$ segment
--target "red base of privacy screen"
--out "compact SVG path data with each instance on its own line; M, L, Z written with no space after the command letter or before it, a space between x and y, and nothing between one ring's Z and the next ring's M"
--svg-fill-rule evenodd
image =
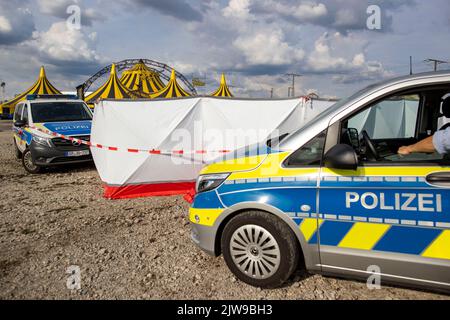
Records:
M142 197L155 196L163 196L184 195L185 200L191 203L193 200L195 193L195 181L193 182L181 182L167 183L145 184L136 185L118 186L112 186L104 185L104 197L110 199L126 199Z

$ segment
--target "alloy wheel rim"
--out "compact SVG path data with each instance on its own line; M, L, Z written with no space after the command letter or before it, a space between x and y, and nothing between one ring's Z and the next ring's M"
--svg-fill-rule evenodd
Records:
M278 243L270 232L260 226L254 225L244 225L236 230L232 235L229 247L232 259L237 268L243 273L250 277L257 279L267 279L276 273L279 268L281 254Z
M35 170L37 166L34 164L32 159L31 154L30 152L26 152L24 156L24 162L26 167L30 170Z

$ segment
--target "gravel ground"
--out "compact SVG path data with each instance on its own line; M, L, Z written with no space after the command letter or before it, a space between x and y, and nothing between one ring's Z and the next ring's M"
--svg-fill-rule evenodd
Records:
M213 258L200 251L190 241L187 215L188 205L181 197L166 197L113 201L102 199L101 182L93 165L73 166L52 170L40 175L30 175L25 172L20 162L14 159L9 122L0 121L0 193L2 197L0 205L0 299L448 299L450 297L426 292L389 287L371 291L362 283L299 273L288 286L275 290L262 290L248 286L236 280L228 270L222 258ZM70 291L66 288L67 268L75 264L81 268L81 290Z

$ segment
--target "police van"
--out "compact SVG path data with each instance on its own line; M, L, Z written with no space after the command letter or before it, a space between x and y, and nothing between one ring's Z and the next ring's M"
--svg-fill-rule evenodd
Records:
M70 163L76 163L92 161L92 157L88 146L77 141L55 136L53 133L75 138L86 141L90 140L92 113L85 103L76 96L68 95L29 95L26 99L16 105L13 119L14 151L17 158L22 160L23 166L28 173L39 173L43 168L53 166Z
M251 285L266 288L278 287L285 283L297 268L304 268L313 273L348 277L368 280L374 274L381 276L382 283L393 283L450 290L450 156L436 153L401 156L397 153L399 147L412 144L446 127L450 116L450 72L437 72L402 77L371 86L334 105L298 130L229 158L205 166L197 180L197 193L189 213L192 228L191 237L196 244L208 253L217 256L222 254L229 268L237 278Z

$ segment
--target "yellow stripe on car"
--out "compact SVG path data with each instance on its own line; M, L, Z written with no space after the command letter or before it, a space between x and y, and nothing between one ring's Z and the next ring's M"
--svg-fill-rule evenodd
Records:
M450 259L450 230L444 230L435 240L422 254L423 257L433 258L440 259Z
M371 250L389 229L390 225L370 223L361 223L359 222L354 224L350 230L341 241L338 246L344 248L348 248L366 250Z
M204 209L190 208L189 211L189 218L191 222L197 224L207 226L213 226L216 220L219 216L224 210L223 208L221 209Z
M306 218L301 222L300 226L300 230L305 238L306 241L308 242L320 227L324 221L325 220L319 219L320 220L313 218Z
M396 176L394 177L403 176L426 176L431 173L438 171L446 170L450 170L450 167L407 167L386 166L382 167L359 167L356 171L350 170L334 170L327 168L322 168L322 175L327 176L363 176Z

